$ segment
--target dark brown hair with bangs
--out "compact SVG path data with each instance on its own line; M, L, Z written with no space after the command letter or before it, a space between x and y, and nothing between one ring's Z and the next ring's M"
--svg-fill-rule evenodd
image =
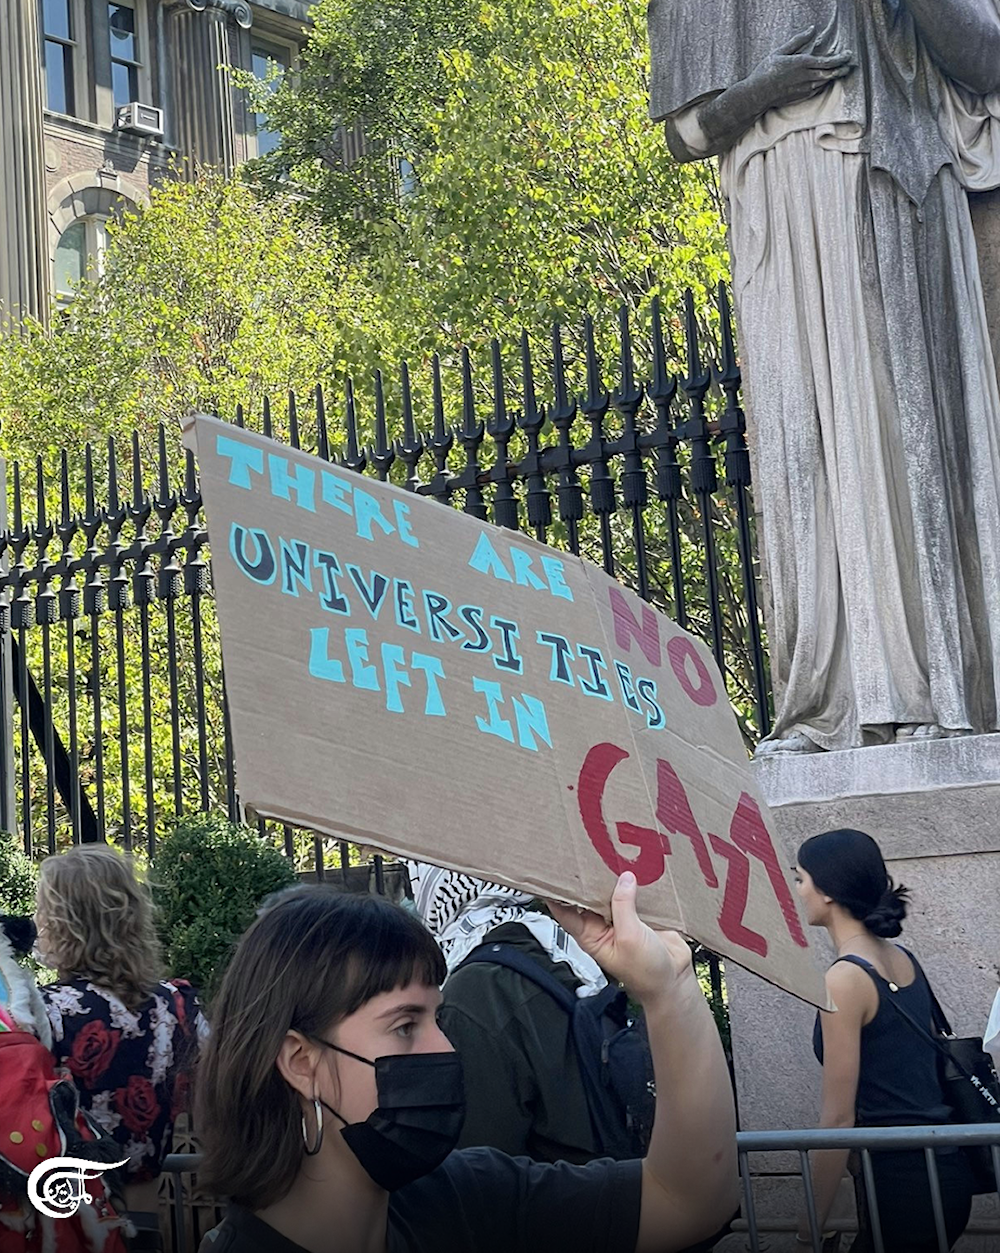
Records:
M211 1036L203 1048L197 1076L195 1122L204 1155L199 1180L212 1192L257 1210L274 1203L290 1190L304 1157L299 1097L282 1077L274 1063L289 1028L318 1037L379 994L404 986L416 978L438 987L446 976L445 962L437 943L418 919L400 907L374 896L338 895L321 887L291 893L264 911L240 940L210 1011Z

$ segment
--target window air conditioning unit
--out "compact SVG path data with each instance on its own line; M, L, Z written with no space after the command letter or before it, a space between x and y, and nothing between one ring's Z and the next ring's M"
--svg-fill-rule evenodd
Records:
M158 108L138 102L131 102L118 110L117 119L118 129L158 138L163 137L163 111Z

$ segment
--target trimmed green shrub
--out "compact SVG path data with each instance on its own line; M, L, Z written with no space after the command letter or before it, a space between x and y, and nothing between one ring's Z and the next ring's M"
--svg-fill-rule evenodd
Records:
M17 837L0 831L0 913L15 915L29 915L34 913L37 875L36 867L24 852Z
M262 841L256 830L208 813L185 820L160 840L152 867L151 879L158 912L158 924L170 973L188 979L209 997L214 992L240 934L250 925L261 902L270 894L298 881L293 867L283 855Z

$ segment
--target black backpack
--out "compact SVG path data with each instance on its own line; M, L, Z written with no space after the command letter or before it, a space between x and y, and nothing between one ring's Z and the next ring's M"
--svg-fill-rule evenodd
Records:
M655 1094L652 1066L644 1020L632 1015L625 990L612 983L594 995L580 998L529 955L509 944L486 943L474 950L456 969L460 969L474 962L486 962L512 969L545 991L567 1013L585 1092L598 1155L624 1160L643 1158L647 1151L654 1118Z

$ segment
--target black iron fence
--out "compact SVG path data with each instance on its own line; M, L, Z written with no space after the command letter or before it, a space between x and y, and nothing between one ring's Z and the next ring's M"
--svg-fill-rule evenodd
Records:
M641 325L619 316L615 365L606 373L589 318L578 335L556 328L541 348L524 337L516 366L495 345L480 378L467 351L429 363L425 390L404 364L392 387L377 375L367 407L348 382L341 423L330 420L323 390L264 403L261 413L225 415L359 473L369 473L593 560L706 640L723 670L749 746L769 728L769 689L759 614L748 453L728 301L721 288L715 306L698 310L689 292L683 309L667 319L655 300ZM20 833L28 853L52 852L71 842L105 839L152 854L159 834L187 812L214 809L240 817L207 548L195 462L180 448L177 430L162 428L117 439L6 469L7 524L0 535L0 727L0 827ZM321 878L350 856L346 844L261 825L300 866Z

